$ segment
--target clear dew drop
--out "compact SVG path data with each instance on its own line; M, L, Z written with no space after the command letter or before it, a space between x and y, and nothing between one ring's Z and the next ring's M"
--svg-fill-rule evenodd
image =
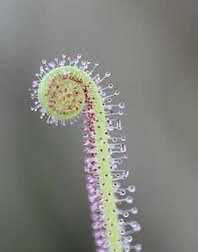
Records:
M42 59L42 64L46 64L47 61L44 59Z
M106 72L105 75L106 77L110 77L111 75L111 73L110 72Z
M126 108L125 107L125 103L124 102L120 102L118 105L120 109Z
M141 244L138 244L134 245L134 247L135 251L140 252L138 251L142 251L142 245Z
M132 193L133 193L137 190L136 189L134 185L129 185L131 186L128 186L127 190Z
M122 215L126 218L130 217L129 216L129 213L127 212L126 212Z
M126 198L126 202L129 204L133 203L133 197L129 196Z
M117 89L114 94L115 94L117 97L120 93Z
M138 209L135 207L134 206L131 210L131 213L135 215L138 213Z

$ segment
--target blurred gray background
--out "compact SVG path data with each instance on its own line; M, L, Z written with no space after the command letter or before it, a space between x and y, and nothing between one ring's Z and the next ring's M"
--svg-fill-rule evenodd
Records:
M144 227L142 239L145 252L198 252L198 203L197 199L198 191L198 33L198 2L191 0L141 0L58 0L54 1L40 0L0 0L0 113L1 117L0 130L0 252L83 252L94 251L90 228L83 170L83 154L80 129L78 126L66 128L52 128L39 119L39 115L30 111L28 88L30 88L34 73L38 70L42 58L51 59L64 52L79 51L89 58L102 64L102 68L111 71L115 84L121 92L120 99L127 103L127 112L124 118L128 147L130 177L129 181L137 185L136 202L141 212L140 217Z

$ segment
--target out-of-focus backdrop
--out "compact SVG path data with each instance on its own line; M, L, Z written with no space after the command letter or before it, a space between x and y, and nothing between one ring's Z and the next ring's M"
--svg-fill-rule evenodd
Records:
M127 112L124 118L128 147L130 177L129 182L133 182L137 187L136 202L140 210L140 217L144 227L142 240L145 252L194 252L198 250L198 129L198 2L191 0L141 0L58 0L54 1L40 0L0 0L0 7L0 213L0 252L83 252L94 251L91 234L83 170L83 152L81 142L81 132L78 126L66 128L52 128L39 119L38 114L30 112L28 88L30 88L34 73L38 70L42 58L51 59L64 52L79 51L89 58L102 64L102 68L112 72L114 83L121 92L120 99L127 103Z

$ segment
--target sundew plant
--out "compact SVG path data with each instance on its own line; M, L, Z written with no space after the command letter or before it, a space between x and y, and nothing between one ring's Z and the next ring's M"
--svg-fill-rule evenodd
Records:
M31 92L32 106L32 111L40 111L40 117L45 118L48 124L59 126L71 125L78 121L82 129L82 134L85 156L84 167L88 197L93 236L97 252L117 252L142 251L142 246L135 241L135 234L141 230L140 224L134 218L138 211L133 202L133 194L136 188L132 185L126 187L123 182L127 177L129 173L126 167L126 152L125 137L123 133L121 119L125 105L123 102L113 102L115 96L119 96L119 91L114 89L113 85L109 80L110 75L109 71L102 75L96 72L99 64L94 64L84 59L80 53L68 58L64 53L60 59L57 58L48 63L46 60L42 60L39 73L36 73L36 77L33 81Z

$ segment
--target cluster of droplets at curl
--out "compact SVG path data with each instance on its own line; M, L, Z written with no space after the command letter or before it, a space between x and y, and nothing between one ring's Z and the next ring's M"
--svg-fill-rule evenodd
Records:
M84 167L86 179L86 186L88 194L88 199L90 207L90 215L93 235L95 242L97 252L117 252L142 251L142 245L136 242L135 236L141 229L140 225L136 219L138 210L134 205L133 195L135 191L135 186L125 186L124 180L128 177L129 171L126 169L127 161L125 138L122 127L121 118L125 106L123 102L113 102L115 96L119 96L119 90L113 90L114 86L109 81L110 73L108 72L102 75L95 73L99 65L83 59L80 54L76 54L72 57L68 57L64 54L60 59L57 58L48 63L46 60L42 60L39 73L36 73L36 80L33 81L31 92L32 105L32 111L40 111L42 119L46 117L47 123L57 126L71 124L79 120L82 128L82 132L85 155L85 163Z

